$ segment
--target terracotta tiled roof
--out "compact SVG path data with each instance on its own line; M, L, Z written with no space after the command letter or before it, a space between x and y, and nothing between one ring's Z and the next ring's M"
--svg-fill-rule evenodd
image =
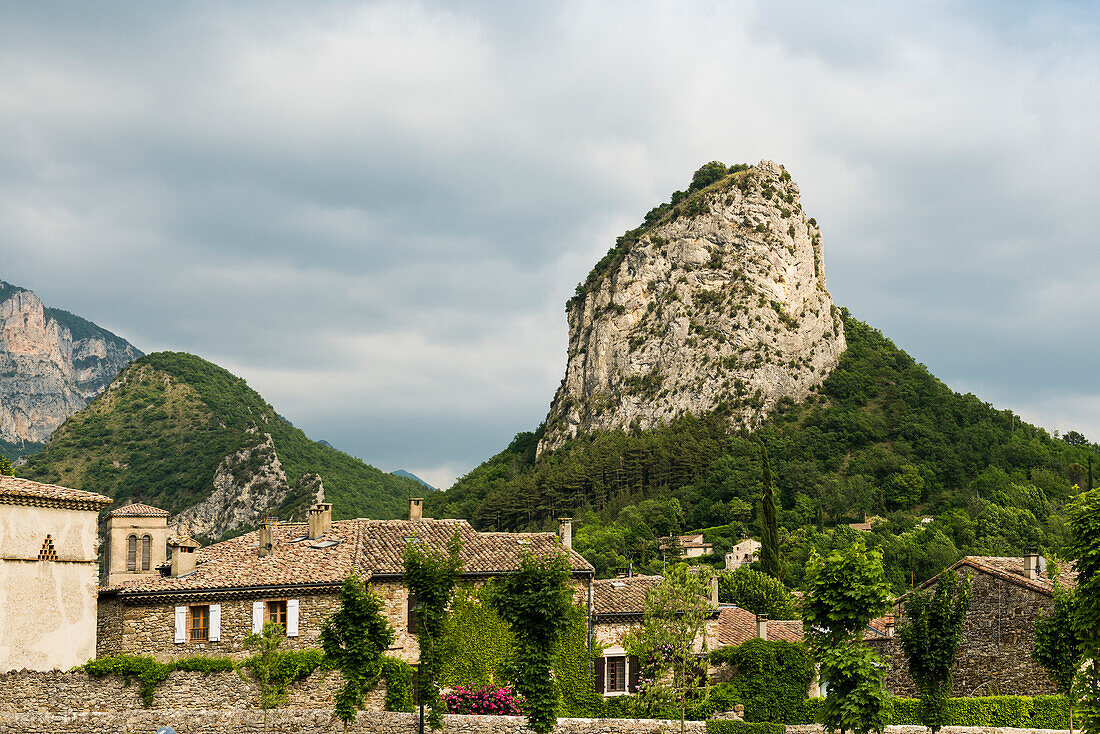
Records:
M128 594L267 586L338 583L353 571L365 576L401 574L404 552L409 543L420 543L424 548L443 549L457 531L462 541L463 574L503 573L517 569L524 550L540 555L562 550L554 533L478 533L464 520L425 520L414 521L358 519L334 522L322 538L312 541L307 538L308 526L304 523L279 523L274 530L271 554L260 557L257 552L259 530L197 550L195 572L181 578L151 577L135 579L101 590ZM594 568L574 550L567 554L573 572L592 573Z
M106 517L120 517L124 516L139 517L165 517L170 514L165 510L141 503L132 503L118 508L107 514Z
M1048 596L1053 593L1053 580L1048 573L1041 573L1033 580L1026 578L1024 570L1024 557L993 557L967 556L950 567L957 572L966 567L981 571ZM1064 587L1073 589L1076 585L1076 575L1072 562L1059 562L1059 583ZM939 574L917 586L917 590L924 589L935 583ZM895 601L895 606L905 598L904 594ZM1044 565L1050 562L1042 559Z
M644 612L645 592L661 581L662 577L658 575L646 576L642 575L624 578L597 580L592 583L593 607L595 614L600 615L622 614L627 615L640 615Z
M0 502L11 504L20 504L68 506L78 509L92 509L97 511L113 501L109 498L96 493L37 482L12 476L0 475Z
M742 608L733 606L725 606L720 609L718 619L718 643L723 646L732 645L736 646L756 637L756 615ZM790 642L799 642L803 640L803 624L801 620L769 620L767 628L768 640L782 640Z

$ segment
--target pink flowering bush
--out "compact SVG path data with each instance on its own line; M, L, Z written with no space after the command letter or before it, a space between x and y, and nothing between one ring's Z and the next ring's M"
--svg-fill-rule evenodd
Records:
M471 687L459 686L441 696L449 712L458 714L495 715L519 715L523 713L522 701L509 688L490 684L483 687Z

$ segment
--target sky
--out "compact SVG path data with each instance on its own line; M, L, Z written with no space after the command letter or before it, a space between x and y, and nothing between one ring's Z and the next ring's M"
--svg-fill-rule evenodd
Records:
M313 1L242 3L0 3L0 277L114 331L146 352L168 349L196 353L240 375L297 427L385 470L404 468L442 488L542 421L566 367L565 301L603 253L706 161L783 163L801 188L804 210L822 226L827 283L835 301L885 333L948 384L1045 427L1100 440L1100 384L1096 381L1100 206L1100 12L1090 3L974 2L761 2L358 3Z

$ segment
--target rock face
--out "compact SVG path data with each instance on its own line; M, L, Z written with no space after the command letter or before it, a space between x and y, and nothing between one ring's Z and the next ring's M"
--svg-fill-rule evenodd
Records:
M842 322L824 283L820 230L803 212L797 186L780 165L766 161L723 176L710 184L673 197L674 205L662 205L648 215L646 225L623 236L568 303L569 345L566 375L552 403L538 452L555 449L581 433L600 430L654 427L682 415L726 410L733 426L755 427L784 397L800 402L833 370L846 346Z
M217 539L229 532L260 523L264 516L283 502L291 491L287 476L276 452L272 436L265 433L257 437L257 442L225 457L218 466L213 479L214 490L205 500L177 514L170 521L174 534ZM318 474L305 474L296 484L296 495L313 497L313 503L324 501L324 487Z
M81 409L112 380L121 368L143 354L122 338L67 312L46 307L34 293L0 281L0 440L11 445L17 454L21 448L32 450L47 440L55 428L71 415Z

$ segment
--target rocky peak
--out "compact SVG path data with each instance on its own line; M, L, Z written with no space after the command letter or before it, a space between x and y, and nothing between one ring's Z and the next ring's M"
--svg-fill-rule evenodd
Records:
M68 417L79 410L112 380L121 368L142 354L126 341L88 321L62 310L49 308L32 292L0 281L0 441L8 444L15 454L36 448Z
M733 427L754 427L783 399L803 400L833 369L846 346L842 323L825 285L820 231L815 220L803 214L798 187L782 166L767 160L756 165L727 167L714 161L697 171L691 187L650 212L642 226L625 234L597 265L568 304L569 345L566 375L552 402L539 452L554 449L581 433L598 430L654 427L682 415L725 410Z

